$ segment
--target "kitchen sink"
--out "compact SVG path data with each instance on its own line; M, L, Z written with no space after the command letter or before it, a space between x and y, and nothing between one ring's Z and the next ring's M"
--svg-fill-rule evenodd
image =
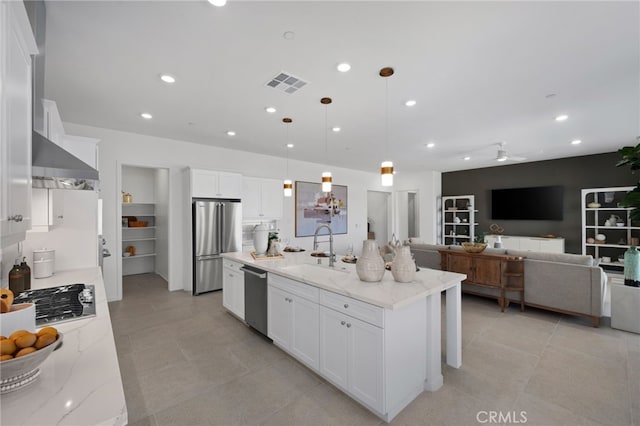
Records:
M283 270L292 274L302 276L300 277L313 278L317 277L319 278L331 276L343 277L351 271L345 265L340 265L336 263L333 267L329 267L328 264L299 264L282 268Z

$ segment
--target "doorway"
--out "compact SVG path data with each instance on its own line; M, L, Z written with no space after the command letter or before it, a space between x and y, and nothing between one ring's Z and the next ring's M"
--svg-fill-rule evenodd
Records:
M121 222L119 235L121 240L119 245L120 267L118 276L123 297L136 287L152 283L168 290L169 272L170 265L169 258L169 169L143 166L122 165L121 170L120 188L122 196L120 207Z
M377 246L382 247L390 240L391 230L391 194L387 192L375 191L367 191L367 223L368 239L374 239Z
M404 190L396 192L397 200L397 237L400 241L404 241L410 238L420 238L420 227L419 194L418 190Z

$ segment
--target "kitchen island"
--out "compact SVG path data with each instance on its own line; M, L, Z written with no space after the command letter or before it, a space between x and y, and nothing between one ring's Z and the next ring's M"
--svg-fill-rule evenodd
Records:
M371 283L359 281L354 265L337 261L334 267L329 267L326 257L319 266L316 259L305 253L286 253L283 259L271 260L255 259L248 253L223 253L225 260L255 267L268 272L268 334L274 343L386 421L390 421L423 390L434 391L443 385L441 366L441 292L446 291L446 363L455 368L461 367L461 282L466 275L422 268L412 283L396 283L387 270L381 282Z
M44 288L79 283L95 285L96 316L53 325L64 335L62 346L51 354L40 366L41 376L33 383L23 388L2 395L0 401L0 425L127 425L127 411L111 323L100 267L58 272L50 278L32 280L32 288Z

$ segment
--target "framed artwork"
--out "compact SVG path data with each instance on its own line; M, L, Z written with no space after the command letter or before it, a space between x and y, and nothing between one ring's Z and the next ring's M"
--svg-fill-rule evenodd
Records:
M295 181L295 204L296 208L295 217L295 237L313 236L317 227L324 224L328 225L334 234L346 234L348 229L347 224L348 215L347 196L347 186L339 185L332 185L332 191L327 193L322 192L320 183L316 183ZM328 230L322 229L318 235L328 235Z

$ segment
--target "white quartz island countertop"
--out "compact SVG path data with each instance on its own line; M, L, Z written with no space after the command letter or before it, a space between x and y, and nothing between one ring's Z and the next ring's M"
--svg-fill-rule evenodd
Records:
M41 373L39 378L33 383L21 389L0 396L1 425L5 426L16 425L125 425L127 421L127 411L105 291L100 267L77 270L57 272L54 276L44 279L32 279L32 288L44 288L77 283L91 284L95 286L96 316L53 325L64 335L63 345L49 356L40 367Z
M368 282L360 281L356 272L355 264L349 264L337 259L333 268L328 268L328 258L321 258L322 265L317 264L317 258L310 256L308 252L298 253L284 253L284 258L272 259L254 259L250 253L239 252L221 254L226 258L311 285L320 288L343 295L387 309L398 309L442 291L464 280L466 276L461 274L425 268L421 268L416 274L415 280L410 283L401 283L395 282L390 271L386 271L381 282Z

